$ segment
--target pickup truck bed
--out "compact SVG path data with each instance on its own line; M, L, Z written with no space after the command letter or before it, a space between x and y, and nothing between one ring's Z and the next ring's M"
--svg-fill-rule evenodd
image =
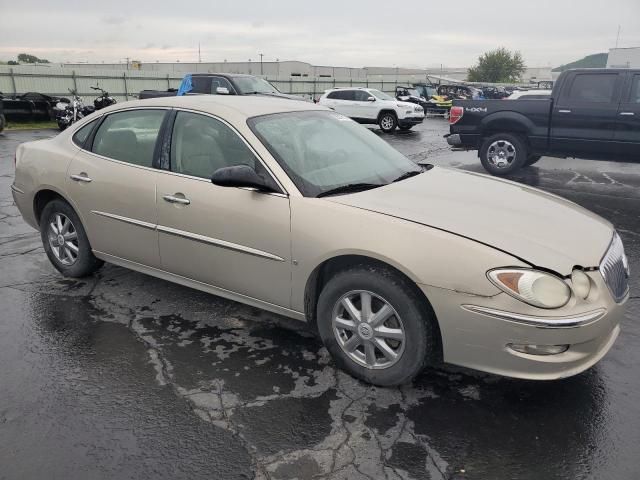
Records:
M564 71L555 83L551 97L547 99L487 100L457 100L453 102L450 118L450 134L446 136L449 144L457 148L476 150L485 169L496 175L506 175L536 162L542 155L613 160L640 160L640 70L592 69Z

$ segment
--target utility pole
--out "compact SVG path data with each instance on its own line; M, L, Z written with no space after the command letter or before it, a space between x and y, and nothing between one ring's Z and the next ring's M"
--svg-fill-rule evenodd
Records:
M264 54L263 53L259 53L260 59L260 74L262 77L263 73L263 58Z
M618 28L616 40L615 46L616 50L618 48L619 40L621 29L621 25L619 25Z
M201 63L201 56L200 41L198 44L198 62Z

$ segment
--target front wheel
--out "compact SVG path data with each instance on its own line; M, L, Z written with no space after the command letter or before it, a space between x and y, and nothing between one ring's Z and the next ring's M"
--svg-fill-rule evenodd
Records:
M79 217L70 205L62 200L53 200L46 205L41 215L40 228L44 249L53 266L65 276L77 278L87 276L98 270L105 263L94 256L87 236Z
M378 386L392 386L409 382L430 362L436 362L438 355L439 335L434 314L428 306L421 302L414 289L405 278L387 268L362 265L351 268L335 275L323 289L318 302L318 330L324 344L332 356L337 366L357 378Z
M522 138L517 135L508 133L503 133L490 136L485 139L480 149L480 159L483 166L489 173L498 176L508 175L516 171L525 166L528 158L528 149Z
M384 133L391 133L396 129L397 125L397 119L394 113L387 112L382 114L379 119L379 125L381 129Z

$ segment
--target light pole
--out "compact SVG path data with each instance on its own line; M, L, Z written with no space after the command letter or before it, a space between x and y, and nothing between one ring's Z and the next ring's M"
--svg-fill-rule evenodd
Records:
M259 53L260 59L260 74L262 77L263 73L263 58L264 54L263 53Z

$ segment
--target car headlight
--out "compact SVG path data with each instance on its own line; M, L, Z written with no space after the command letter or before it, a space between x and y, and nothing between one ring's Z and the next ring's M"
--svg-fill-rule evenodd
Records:
M500 268L488 271L487 276L495 285L506 293L528 304L536 307L550 309L559 308L565 305L571 297L571 290L567 284L558 277L548 273L536 270L529 269L507 268Z

